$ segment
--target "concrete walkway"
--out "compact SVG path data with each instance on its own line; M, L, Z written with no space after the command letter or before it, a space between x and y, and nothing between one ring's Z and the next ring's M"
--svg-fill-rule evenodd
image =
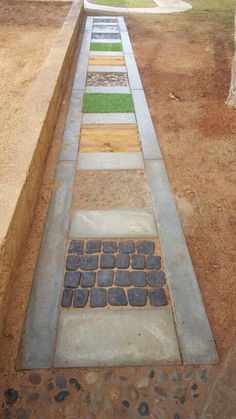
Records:
M131 8L119 7L105 6L97 4L91 3L87 0L84 0L84 6L86 11L91 12L104 12L121 14L138 13L158 14L159 13L174 13L183 12L192 8L190 4L182 0L153 0L157 5L156 7L138 8L133 7Z
M170 364L207 364L218 362L216 349L175 205L155 131L152 122L124 19L120 17L100 17L88 17L78 62L56 175L57 189L53 194L48 213L30 300L24 326L17 364L18 369L62 367L82 367Z

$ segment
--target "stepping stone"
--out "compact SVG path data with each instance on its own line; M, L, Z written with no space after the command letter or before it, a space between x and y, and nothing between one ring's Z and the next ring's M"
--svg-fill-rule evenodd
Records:
M113 209L109 210L79 211L75 211L72 215L70 234L73 237L92 238L99 237L97 238L136 237L144 237L157 236L156 225L152 213L145 210L138 209L132 208L134 209Z
M67 308L71 306L72 302L73 295L73 291L70 289L66 289L68 288L64 289L62 296L62 299L61 303L62 307L63 307Z
M95 33L93 32L91 36L92 41L97 40L108 40L106 39L112 40L119 39L120 41L120 37L121 38L119 33Z
M130 263L130 258L128 254L123 254L121 253L116 255L116 259L115 266L120 269L127 269L129 267Z
M135 287L143 287L147 285L147 280L145 272L136 271L132 271L131 273L131 277L132 285Z
M147 290L142 288L129 288L127 294L128 292L128 296L129 304L133 306L142 306L146 305L147 299Z
M91 240L87 242L86 249L86 253L90 254L93 253L99 253L101 250L101 241L99 240Z
M67 255L66 264L66 269L72 271L74 271L78 269L79 263L79 257L75 255L69 255L68 257Z
M74 297L73 306L76 308L82 308L86 305L88 300L89 292L87 289L79 289L75 291L74 292Z
M70 243L69 250L68 248L68 253L73 253L82 255L83 253L84 245L84 241L80 240L72 240Z
M79 286L80 278L80 272L66 272L64 278L64 286L67 288L77 288Z
M167 305L168 303L163 288L158 288L154 289L150 289L149 291L149 294L151 305L156 306L160 306Z
M103 252L106 253L113 253L117 252L118 248L118 246L116 242L112 241L106 241L108 242L103 242Z
M137 244L137 252L140 254L148 255L152 255L155 251L155 243L151 241L138 241Z
M135 255L131 255L131 264L133 269L144 269L145 267L145 257L143 255L133 254Z
M127 304L128 304L126 295L123 289L121 288L110 288L108 291L108 301L110 305L117 306L127 306Z
M157 269L157 270L161 268L161 260L160 256L148 256L147 258L146 265L147 269Z
M119 245L119 249L120 253L134 253L135 251L135 243L132 241L123 241L125 242L120 242Z
M93 270L97 269L98 265L98 256L92 255L94 256L81 256L80 258L79 265L80 269L85 270Z
M84 288L89 288L94 286L95 284L96 277L96 273L94 272L82 272L81 275L80 286Z
M111 270L101 270L98 272L97 281L98 286L106 287L111 286L112 286L113 282L113 280L114 272Z
M115 266L115 258L113 254L102 254L100 258L100 268L103 269L113 269Z
M164 272L160 271L153 271L148 273L148 282L149 286L154 287L159 287L164 285L166 281L165 280L165 276Z
M78 170L133 170L144 169L144 163L143 158L141 152L113 152L115 153L107 152L94 153L88 152L84 153L80 152L78 160ZM120 145L119 143L119 148L121 148Z
M106 290L101 288L92 288L90 292L90 306L94 308L98 307L102 307L106 306L107 302Z
M115 274L115 285L120 286L126 287L131 285L130 272L128 271L117 271Z

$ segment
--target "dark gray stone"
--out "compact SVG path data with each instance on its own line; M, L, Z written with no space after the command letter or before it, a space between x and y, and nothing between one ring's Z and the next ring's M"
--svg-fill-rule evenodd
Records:
M84 307L87 303L89 294L89 291L86 289L79 289L74 292L74 299L73 306L76 308L80 308Z
M81 385L80 384L77 380L78 379L72 378L69 379L69 384L75 388L75 389L79 391L81 389Z
M84 272L82 273L81 274L81 278L80 283L81 287L85 288L89 288L94 286L95 284L96 276L96 272Z
M198 386L196 383L193 383L191 386L191 390L195 390L193 391L197 390Z
M72 303L73 292L72 289L67 288L63 291L61 303L62 307L70 307Z
M64 375L63 373L58 373L56 376L55 383L56 381L56 385L59 389L63 389L67 387L67 380Z
M138 410L138 411L141 416L149 416L149 408L147 404L148 403L143 402L139 405Z
M92 255L94 256L82 256L80 257L80 261L79 263L80 269L85 270L96 270L98 266L98 256Z
M120 286L129 286L131 285L130 272L128 271L117 271L115 274L115 285Z
M31 373L28 378L29 378L29 381L33 384L37 385L40 384L41 380L41 376L40 375L35 373Z
M201 369L199 372L199 380L202 382L200 383L206 384L208 380L208 373L206 369Z
M98 286L106 287L108 286L112 286L113 282L113 280L114 272L111 270L100 270L98 273L97 278L97 282Z
M92 33L92 37L93 41L95 39L120 39L120 34L118 33Z
M151 305L156 306L160 306L167 305L168 303L165 294L164 290L161 288L157 288L155 289L151 289L149 290L149 294Z
M107 303L107 301L106 290L101 288L93 288L90 293L90 306L94 308L97 307L104 307Z
M147 291L146 289L138 288L131 288L129 289L128 290L128 296L129 304L133 306L143 306L146 304L147 300Z
M155 374L154 370L153 369L149 369L148 371L148 375L150 378L154 378Z
M113 254L102 254L100 260L100 265L101 269L113 269L115 265L115 258Z
M117 254L116 257L116 263L115 263L117 268L121 269L125 269L129 267L130 263L130 258L128 254L124 254L120 253L122 254Z
M135 255L131 255L131 264L133 269L144 269L145 267L145 257L141 255L133 254Z
M116 242L112 241L106 241L108 242L103 242L103 252L106 253L113 253L117 252L118 248L118 246Z
M72 240L70 243L69 250L68 248L68 253L75 253L81 255L82 255L84 250L84 244L83 240Z
M110 288L108 291L108 301L110 305L117 306L125 306L128 304L126 295L123 289L121 288Z
M66 261L66 269L70 271L74 271L78 269L79 263L79 257L76 255L68 255Z
M119 252L122 253L127 253L125 254L134 253L135 251L135 243L132 241L124 241L119 243Z
M149 256L147 257L147 261L146 263L147 269L157 269L157 270L161 268L161 260L160 256Z
M75 272L71 271L73 272L65 272L64 281L64 286L67 288L77 288L79 286L80 278L80 272Z
M138 241L136 247L137 245L137 251L139 254L150 255L154 254L155 250L155 242L151 241L150 241L144 240L146 241Z
M90 254L91 253L97 253L101 252L101 241L99 240L90 240L87 242L86 249L86 253Z
M147 282L146 273L142 271L135 271L131 272L131 281L133 286L138 287L143 287L147 285Z
M4 392L4 396L5 398L6 404L10 404L9 405L13 404L17 401L18 397L18 392L14 389L10 388L8 389Z
M148 284L152 287L159 287L163 286L166 281L164 272L160 271L152 271L148 273Z
M65 399L66 398L70 395L70 392L68 391L64 391L66 390L59 392L54 398L55 401L61 403L59 402L63 402Z
M130 404L129 401L125 400L122 401L123 406L126 406L124 407L129 408Z

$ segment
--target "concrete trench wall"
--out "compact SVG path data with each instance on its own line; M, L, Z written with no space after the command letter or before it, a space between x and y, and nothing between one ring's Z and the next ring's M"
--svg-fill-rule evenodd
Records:
M10 208L4 210L9 211L8 218L9 222L5 227L5 235L1 238L0 245L0 335L3 334L11 283L17 277L17 271L21 258L25 241L29 233L40 188L44 167L57 120L76 46L80 29L84 15L83 2L78 2L73 4L65 21L35 83L27 96L24 108L26 116L24 130L18 133L20 142L27 144L27 154L24 166L24 172L16 194Z

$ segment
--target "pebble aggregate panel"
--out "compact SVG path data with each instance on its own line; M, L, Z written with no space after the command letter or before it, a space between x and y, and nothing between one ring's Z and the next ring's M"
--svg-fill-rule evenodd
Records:
M93 27L93 31L98 33L102 31L109 32L114 32L114 33L119 31L119 26L117 25L94 25Z
M98 40L117 39L121 39L120 34L118 33L92 33L92 37L91 35L92 40Z
M87 86L128 86L128 80L127 73L101 73L103 72L95 73L89 73L88 71L87 76L87 83L86 81Z
M125 64L124 57L118 56L119 57L112 56L114 57L110 57L104 56L105 57L99 56L101 57L90 56L89 61L89 66L124 66Z
M76 173L74 192L73 190L73 208L76 209L86 210L129 207L130 208L142 208L150 210L152 209L152 203L146 174L144 170L139 170L95 171L81 171L81 170Z
M93 21L95 23L113 23L111 24L117 23L117 18L94 18Z
M137 307L159 307L168 305L169 297L160 254L160 248L159 241L154 239L144 240L80 240L73 239L68 244L64 280L64 287L62 293L61 304L63 308L96 308L111 307L115 308L124 307L128 308Z
M91 42L90 47L90 51L115 51L119 52L123 51L122 43L109 43L95 42Z
M120 94L90 93L84 93L83 112L86 113L112 113L116 112L121 113L129 113L134 111L133 99L131 94Z
M93 124L89 125L82 125L79 151L82 152L135 152L140 151L140 143L139 139L136 125L100 125Z

